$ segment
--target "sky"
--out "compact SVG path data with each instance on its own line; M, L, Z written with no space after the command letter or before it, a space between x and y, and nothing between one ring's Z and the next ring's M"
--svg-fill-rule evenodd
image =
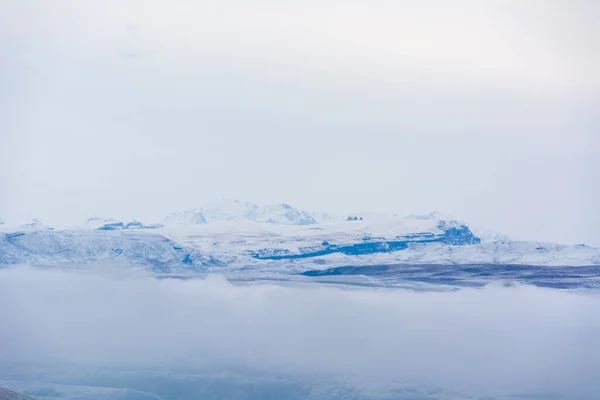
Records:
M0 329L0 363L14 367L2 369L6 380L42 381L47 394L50 382L69 383L70 375L76 385L127 387L158 394L168 388L164 380L156 378L159 370L181 380L180 387L173 386L172 391L193 387L193 367L203 366L213 373L225 368L217 377L235 376L236 367L264 371L284 387L286 375L301 380L312 377L315 386L334 383L336 378L352 385L371 384L379 389L407 385L425 388L429 395L420 397L408 391L403 394L411 399L462 398L451 393L463 393L479 399L521 398L596 399L600 384L597 378L600 367L600 300L599 296L534 287L493 285L480 289L466 289L456 292L420 292L400 290L348 290L319 286L256 285L234 286L214 274L205 280L153 279L136 275L111 274L53 269L7 268L0 270L0 304L15 305L0 308L0 319L8 329ZM354 390L346 397L335 391L327 398L404 398L400 396L361 396ZM114 367L128 370L120 375L122 382L109 384L107 371ZM247 391L251 398L307 398L283 394L260 397L255 391ZM147 370L146 390L132 370ZM220 386L211 382L195 386L198 391ZM240 393L202 398L245 398ZM103 368L102 373L85 373L85 368ZM230 378L223 388L234 386L236 378Z
M474 225L522 239L600 245L600 27L597 23L600 7L597 1L528 0L320 1L188 1L124 0L90 1L0 0L0 217L7 221L39 218L48 225L78 223L92 216L160 221L171 212L201 205L217 197L264 203L289 203L301 209L346 213L373 211L409 214L438 210Z

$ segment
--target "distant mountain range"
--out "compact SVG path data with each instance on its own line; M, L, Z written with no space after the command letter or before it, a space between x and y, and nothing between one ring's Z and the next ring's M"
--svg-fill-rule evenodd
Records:
M479 264L578 265L600 265L600 249L581 245L577 246L517 241L493 233L477 234L467 224L437 212L401 217L394 214L360 213L342 216L324 213L310 213L285 204L263 206L235 200L219 200L194 209L169 214L162 224L148 224L137 221L120 221L112 219L91 218L76 227L55 230L35 220L13 227L0 224L0 264L56 264L121 263L161 273L195 273L219 268L227 271L255 269L292 273L345 266L361 266L391 264Z
M422 215L410 215L404 218L392 213L353 213L346 215L324 212L310 212L298 209L288 204L283 203L268 205L263 205L231 199L218 199L196 208L171 213L160 223L153 223L149 224L134 220L125 221L109 218L90 217L82 224L70 228L84 228L104 230L143 229L150 229L159 228L165 225L172 226L182 226L206 224L217 222L246 221L285 225L311 225L332 222L369 220L367 221L398 220L402 219L411 220L453 220L453 218L435 211ZM52 229L37 219L31 219L27 221L10 227L16 229ZM5 223L0 217L0 225Z
M201 207L171 214L165 219L165 223L170 224L180 224L184 225L199 224L203 224L216 221L253 221L277 224L300 225L316 224L317 222L314 215L309 214L308 212L299 210L287 204L281 204L261 206L257 204L230 199L224 199L211 202Z

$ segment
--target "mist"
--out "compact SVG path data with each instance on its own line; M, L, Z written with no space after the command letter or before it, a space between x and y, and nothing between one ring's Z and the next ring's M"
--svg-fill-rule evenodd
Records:
M234 286L219 276L191 280L159 279L141 275L111 275L94 272L46 270L21 267L0 270L0 362L5 365L18 365L32 361L60 363L74 368L108 366L136 368L198 366L208 369L244 368L293 376L325 377L367 386L376 381L392 385L407 382L488 396L539 390L564 398L591 398L600 388L600 298L596 295L564 292L527 286L499 284L447 293L383 290L341 289L324 286L296 287L265 285Z

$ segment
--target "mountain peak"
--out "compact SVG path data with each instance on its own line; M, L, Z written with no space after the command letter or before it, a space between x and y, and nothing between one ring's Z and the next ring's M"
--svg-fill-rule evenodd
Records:
M455 220L456 219L448 215L441 213L436 210L432 210L431 212L424 214L412 214L406 217L406 219L413 220L423 220L442 221L446 220L447 221Z
M268 223L292 225L297 225L316 224L315 220L309 213L297 209L288 204L283 203L263 206L253 203L245 202L233 199L226 199L217 199L210 202L201 207L170 214L164 221L169 224L176 224L189 225L209 223L215 221L238 221L242 220Z
M36 219L32 219L28 220L24 223L19 225L18 228L21 229L46 229L46 227L40 220Z

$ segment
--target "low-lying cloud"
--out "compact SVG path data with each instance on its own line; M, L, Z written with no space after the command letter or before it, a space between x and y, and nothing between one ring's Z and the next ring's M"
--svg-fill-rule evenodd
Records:
M319 286L298 288L272 285L233 286L221 277L185 281L137 276L115 276L103 274L22 268L0 270L0 360L5 363L55 361L76 365L132 365L161 366L193 364L248 367L281 373L359 378L366 382L409 381L457 390L468 388L487 395L504 391L544 389L544 393L569 394L570 398L587 398L600 388L600 297L525 286L492 286L449 293L376 290L348 290Z

